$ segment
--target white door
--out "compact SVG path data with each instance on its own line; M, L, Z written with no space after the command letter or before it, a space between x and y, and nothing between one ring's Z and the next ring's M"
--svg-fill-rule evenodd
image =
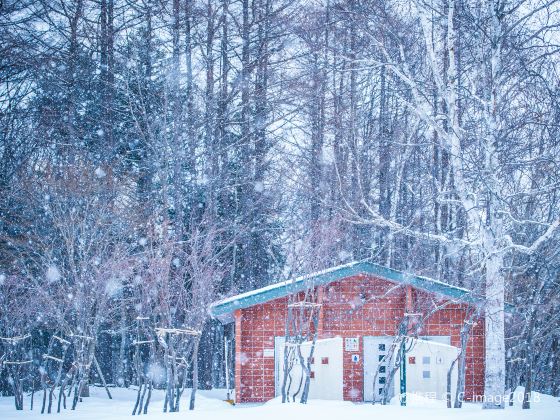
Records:
M364 401L379 401L382 395L382 391L388 378L389 368L390 363L388 352L395 338L388 336L365 336L363 340L364 379ZM393 392L389 392L389 399L393 396Z
M341 337L333 337L335 338L321 339L316 341L313 356L310 362L311 373L310 374L310 380L309 399L336 400L343 400L343 341ZM281 395L281 389L284 376L284 349L285 337L275 337L275 396ZM289 374L292 379L291 387L286 390L291 396L298 389L300 381L304 374L300 364L299 359L291 359L293 364ZM312 346L312 342L305 342L301 344L301 354L306 361L310 356ZM291 355L295 358L295 348Z
M406 384L408 392L417 394L428 398L445 399L447 390L447 374L452 363L456 358L458 354L458 348L444 343L450 339L444 336L433 336L436 337L429 340L423 339L416 339L408 343L407 350ZM456 384L457 370L456 365L451 374L452 395L454 395L454 391Z

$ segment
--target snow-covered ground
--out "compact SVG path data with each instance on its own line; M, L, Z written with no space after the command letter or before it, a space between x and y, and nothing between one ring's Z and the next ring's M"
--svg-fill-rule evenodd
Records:
M148 415L142 417L147 419L168 420L183 418L191 420L300 420L321 420L336 419L369 420L377 418L395 420L399 419L414 420L436 420L440 419L469 420L501 419L514 420L523 419L556 420L560 418L560 403L557 398L540 394L534 395L535 401L531 410L521 410L521 389L516 394L515 405L504 410L482 410L479 404L468 404L462 409L447 409L441 401L431 400L412 395L408 397L408 407L399 407L397 400L394 405L385 406L335 401L311 401L306 405L296 404L283 404L276 399L265 404L232 406L221 400L226 397L224 390L200 391L197 398L197 406L194 412L188 412L188 395L183 396L180 413L162 413L163 401L163 393L157 391L152 401ZM41 415L39 411L40 407L40 395L35 394L35 407L33 411L29 410L30 399L25 399L25 410L17 412L14 408L12 398L0 397L0 420L26 420L43 419L51 417L63 419L90 420L111 420L130 419L135 395L134 389L112 389L113 400L108 399L102 388L91 388L91 396L78 405L76 411L65 410L62 414Z

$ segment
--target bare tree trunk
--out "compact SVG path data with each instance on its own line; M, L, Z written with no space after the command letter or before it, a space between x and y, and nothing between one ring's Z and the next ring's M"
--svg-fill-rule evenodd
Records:
M41 384L43 391L43 395L41 413L43 415L46 407L47 389L48 387L46 381L46 376L47 378L46 371L45 372L41 372L40 379L41 377Z
M524 370L525 386L522 407L524 409L530 409L530 403L533 381L533 360L534 356L533 339L536 321L536 309L538 302L536 300L538 295L535 291L533 294L533 301L534 303L530 315L530 319L525 338L526 342L525 349L525 363ZM542 283L541 285L539 289L542 289Z
M100 366L95 355L93 357L93 361L94 361L96 369L99 375L103 385L105 389L109 399L112 399L112 396L108 388L107 384Z
M23 395L21 387L20 374L19 369L19 365L13 365L8 368L9 375L8 378L12 384L12 388L14 395L14 402L16 410L23 410Z
M118 373L119 374L118 378L122 385L122 386L129 387L128 372L128 358L126 353L128 348L127 341L128 336L126 308L126 301L124 297L120 300L120 335L119 358L117 362L119 366ZM123 288L123 295L125 291Z
M153 386L152 380L149 380L148 385L148 393L144 407L143 412L145 414L147 414L149 404L151 399L151 395Z
M447 408L451 408L452 406L452 400L451 396L452 388L452 372L456 364L458 359L454 359L447 373L446 390L446 400Z
M560 395L560 366L559 339L556 335L553 339L551 347L551 352L553 356L553 363L551 368L551 372L553 376L552 387L552 395L556 397Z
M310 386L311 361L314 356L314 352L318 336L318 330L317 332L318 322L318 311L314 311L313 317L314 333L309 356L305 361L305 370L304 368L305 375L305 381L300 403L306 404L308 399Z
M132 413L132 415L135 415L138 408L138 414L140 413L141 407L140 401L141 397L141 394L143 386L143 378L138 378L138 386L139 386L137 394L136 400Z
M215 79L214 69L215 63L214 54L215 28L215 12L212 1L208 0L206 7L207 18L205 52L205 69L206 73L205 100L204 131L205 143L208 152L208 167L206 173L211 184L209 191L209 207L214 215L216 212L216 192L217 194L216 183L218 180L218 155L216 146L215 131L216 118L215 95L214 91Z
M187 169L189 176L189 187L188 192L192 194L192 185L196 177L195 156L195 150L197 143L196 135L194 127L195 125L194 88L194 81L192 65L192 30L193 8L193 0L185 0L185 45L186 67L186 117L187 153L185 157L187 164Z
M164 403L164 407L163 411L167 412L169 408L169 412L175 412L174 406L175 384L176 380L175 375L175 353L173 347L174 346L172 334L165 333L167 337L164 358L166 366L166 394Z
M182 241L183 237L184 211L183 191L184 181L182 165L184 164L184 146L182 140L182 116L180 86L180 0L173 0L172 51L172 74L170 84L170 93L172 101L173 128L172 137L173 157L174 161L173 166L173 180L174 219L174 228L176 237L178 241ZM174 405L173 400L170 404Z
M527 356L525 371L525 386L522 407L524 409L531 409L530 403L532 388L532 380L533 374L532 359L533 355L531 354Z
M200 335L195 338L195 343L193 351L192 360L193 365L192 382L192 389L191 393L189 406L189 410L194 410L195 404L196 392L198 388L198 354L200 338Z
M454 408L461 408L463 403L465 387L466 363L467 346L474 320L475 315L474 313L465 320L460 333L460 352L457 359L458 361L458 371L457 384L455 396Z
M50 415L52 406L53 398L55 390L58 386L62 377L62 373L63 369L64 361L66 357L67 350L70 343L63 343L64 349L59 366L59 367L55 381L50 389L49 396L48 412Z
M288 394L289 390L288 381L290 374L290 368L288 363L289 361L289 355L290 349L287 344L287 340L284 347L284 353L283 357L284 361L283 368L283 376L281 388L282 403L286 403L288 399Z
M74 362L71 367L68 371L65 376L65 378L61 385L59 392L57 411L57 413L60 413L61 406L61 402L63 402L63 406L65 410L66 408L66 396L65 389L68 384L72 379L74 375L76 368L76 362Z
M35 383L33 379L32 384L31 400L30 403L30 410L32 411L34 407L34 401L35 387L34 385Z

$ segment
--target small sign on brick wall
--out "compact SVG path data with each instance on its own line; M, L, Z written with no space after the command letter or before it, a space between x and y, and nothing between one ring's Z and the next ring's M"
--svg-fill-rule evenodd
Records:
M345 351L350 351L354 352L359 350L359 338L357 337L348 337L350 338L345 338Z
M272 348L265 348L263 351L263 357L274 357L274 349Z

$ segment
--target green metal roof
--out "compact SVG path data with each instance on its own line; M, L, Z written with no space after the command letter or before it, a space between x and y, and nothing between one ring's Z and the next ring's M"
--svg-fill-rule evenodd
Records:
M309 287L324 285L356 275L367 275L382 278L397 283L410 285L415 288L441 295L458 301L475 304L483 302L481 298L473 294L470 290L452 285L429 278L410 274L389 268L370 262L360 261L338 266L290 280L280 282L258 289L237 295L212 303L209 308L210 315L224 323L233 322L233 314L235 310L249 307L305 290ZM508 305L507 309L509 312L512 308Z

